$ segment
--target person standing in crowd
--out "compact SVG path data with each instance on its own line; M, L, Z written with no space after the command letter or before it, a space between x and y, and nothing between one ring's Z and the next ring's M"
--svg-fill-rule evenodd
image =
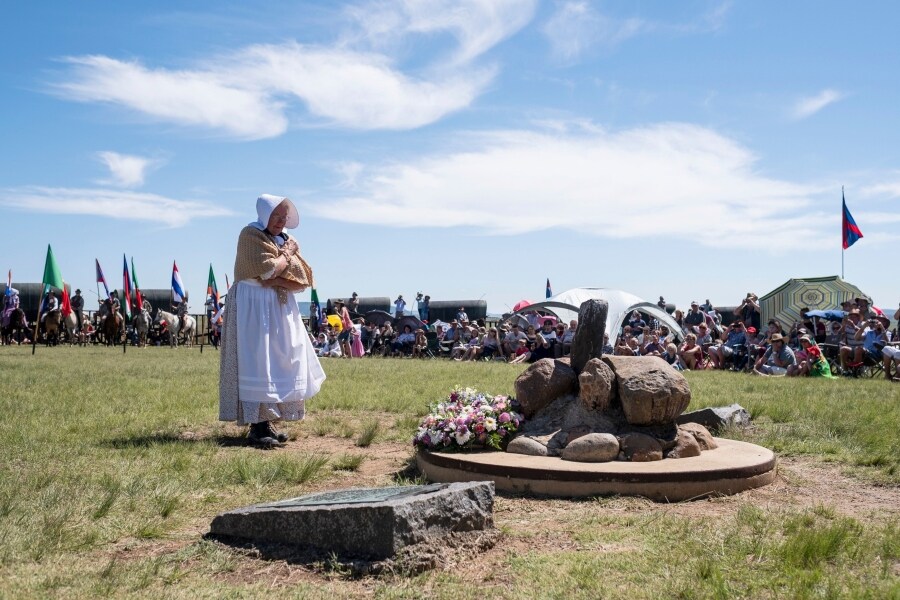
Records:
M343 300L339 299L334 302L337 309L339 317L341 321L341 330L338 336L338 340L340 344L342 355L348 359L352 358L351 337L353 330L353 324L348 310Z
M402 295L398 295L398 298L394 301L395 309L395 318L399 319L404 315L405 311L406 303Z
M754 293L748 292L741 305L734 310L734 315L747 326L752 326L758 330L760 329L761 323L760 308L758 302L758 296Z
M666 302L663 296L660 296L657 305L661 310L665 311L666 309Z
M357 292L353 292L348 302L347 307L350 313L356 314L358 313L360 301Z
M469 318L465 310L465 306L461 306L458 311L456 316L456 320L461 323L465 323L469 322Z
M428 322L429 320L430 296L428 295L421 296L421 293L418 294L422 298L417 298L418 302L417 306L419 315L419 319L424 322Z
M699 305L696 300L692 301L690 310L684 318L684 326L689 331L694 331L693 328L697 327L702 323L706 323L706 317L705 313L701 312Z
M84 300L80 289L76 289L74 295L71 300L71 306L76 318L76 331L80 331L83 325L83 314Z
M315 285L312 270L302 257L296 240L283 231L299 226L299 213L290 199L266 194L259 197L256 202L257 220L245 227L239 234L234 271L235 281L229 292L225 315L221 357L219 419L223 421L236 421L238 425L249 424L248 442L262 448L281 446L287 439L287 435L274 429L273 421L303 420L305 413L305 402L318 393L326 377L314 351L293 294Z

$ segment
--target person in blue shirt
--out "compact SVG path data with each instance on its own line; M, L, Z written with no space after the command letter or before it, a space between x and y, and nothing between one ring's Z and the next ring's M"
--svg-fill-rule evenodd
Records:
M747 343L747 337L743 322L736 320L722 337L722 343L712 346L709 350L709 355L713 363L714 368L725 369L725 359L732 356L739 346L745 346Z

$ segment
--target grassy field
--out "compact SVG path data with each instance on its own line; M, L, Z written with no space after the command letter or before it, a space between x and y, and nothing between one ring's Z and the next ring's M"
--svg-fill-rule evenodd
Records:
M900 597L900 386L881 381L769 379L726 373L687 373L694 397L691 408L740 402L754 416L754 427L725 435L762 444L798 466L784 471L784 490L802 497L806 470L851 480L883 500L869 509L829 498L781 502L776 492L667 506L636 499L609 498L575 501L498 497L495 516L505 538L495 550L415 577L352 578L319 565L287 565L256 558L202 538L212 517L223 510L321 489L409 481L414 475L403 469L413 429L428 405L459 383L494 393L510 393L520 368L501 364L372 359L326 362L329 381L309 406L309 419L287 428L294 441L284 450L263 452L243 447L240 429L217 422L218 353L150 348L123 353L102 348L30 349L2 347L0 357L0 597L259 597L272 594L282 597L563 598ZM396 469L377 470L387 455L399 457Z

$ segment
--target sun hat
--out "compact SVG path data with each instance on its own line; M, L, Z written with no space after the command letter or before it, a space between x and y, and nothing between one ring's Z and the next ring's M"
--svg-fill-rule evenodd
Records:
M257 198L256 207L258 218L256 222L251 224L262 230L266 229L272 212L283 202L287 202L289 208L285 225L286 230L296 228L299 224L299 214L294 204L289 198L267 194L262 194Z
M771 336L770 341L771 342L773 343L777 341L780 341L784 343L785 339L780 333L776 333Z

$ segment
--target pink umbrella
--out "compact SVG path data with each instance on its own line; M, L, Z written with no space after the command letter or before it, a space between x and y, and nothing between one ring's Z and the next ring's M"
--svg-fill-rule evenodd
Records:
M521 310L521 309L531 305L532 303L531 301L525 300L521 300L512 307L512 311L515 312Z

